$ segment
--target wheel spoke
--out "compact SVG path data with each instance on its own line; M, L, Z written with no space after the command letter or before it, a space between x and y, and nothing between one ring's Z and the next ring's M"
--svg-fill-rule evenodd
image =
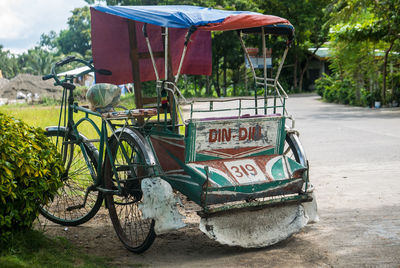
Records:
M110 143L112 156L118 176L121 189L121 195L108 195L106 198L108 205L110 216L115 229L119 238L126 248L134 252L139 253L144 251L151 245L155 238L154 227L154 222L150 219L143 219L141 212L138 207L142 194L139 174L142 176L147 172L140 160L144 159L143 155L134 139L126 133L122 133L119 144L115 139ZM105 180L107 189L115 189L117 185L115 175L112 171L110 159L108 157L105 167Z
M45 133L55 145L58 141L58 149L61 153L61 147L64 151L64 164L69 167L66 176L62 178L63 184L56 195L53 200L41 208L42 215L54 222L64 225L76 225L81 224L89 220L96 214L100 207L102 202L102 195L97 191L89 191L85 205L84 200L88 187L92 186L94 181L87 165L81 149L78 145L69 141L68 146L61 146L65 136L65 130L60 131L52 131ZM94 150L85 144L85 150L94 171L97 165L97 161ZM83 207L78 207L84 205Z

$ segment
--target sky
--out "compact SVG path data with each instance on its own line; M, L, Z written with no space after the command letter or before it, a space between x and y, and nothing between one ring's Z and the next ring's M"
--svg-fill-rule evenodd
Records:
M9 50L13 53L20 54L35 46L39 43L41 33L48 33L52 30L58 33L62 29L67 29L67 19L72 15L71 11L77 7L82 7L88 4L83 0L0 0L0 45L3 45L3 50Z

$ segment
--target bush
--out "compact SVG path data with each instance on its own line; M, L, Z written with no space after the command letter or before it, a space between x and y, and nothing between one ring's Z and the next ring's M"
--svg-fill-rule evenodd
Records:
M316 80L316 86L317 92L324 100L328 102L332 102L344 104L364 106L371 105L372 94L367 90L360 88L360 95L357 99L357 86L355 82L348 78L340 79L337 77L332 77L325 74L322 77Z
M321 77L315 81L316 88L317 94L323 97L324 93L324 92L327 88L331 87L334 81L333 80L330 76L324 73L323 73L322 77Z
M62 183L60 179L60 175L63 171L63 166L60 155L56 152L56 148L44 134L44 131L38 128L33 128L20 121L0 113L0 227L1 231L0 238L1 244L6 244L13 232L30 228L38 214L40 204L44 204L50 200L55 194Z

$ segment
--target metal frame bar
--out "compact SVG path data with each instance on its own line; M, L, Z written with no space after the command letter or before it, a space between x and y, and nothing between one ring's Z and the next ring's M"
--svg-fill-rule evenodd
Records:
M196 28L194 27L190 27L192 28L189 28L186 35L185 40L183 51L182 53L180 62L177 73L175 77L174 83L176 83L178 82L181 71L182 65L183 67L183 62L186 55L188 44L189 44L191 35L196 31Z
M263 73L264 77L263 81L264 91L264 98L268 97L267 96L267 73L266 54L266 44L264 27L261 27L261 31L262 37L261 35L262 40L262 44L263 60ZM264 113L266 116L267 112L267 111L265 103L264 104ZM268 102L267 98L266 101Z
M159 81L160 80L158 70L157 72L156 64L153 53L150 42L147 32L147 23L144 23L143 28L143 32L146 42L149 52L153 67L156 77L157 81Z
M277 73L274 80L274 86L275 88L282 69L288 52L289 46L286 46L286 48L282 57Z
M164 50L165 56L165 61L164 65L165 71L165 80L168 80L168 48L169 50L168 43L169 36L168 32L168 28L166 26L164 34L165 42L165 52Z

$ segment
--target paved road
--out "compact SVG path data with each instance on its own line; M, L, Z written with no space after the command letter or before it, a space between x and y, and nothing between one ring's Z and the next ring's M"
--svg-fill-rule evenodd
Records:
M296 118L296 126L301 134L301 139L310 162L311 170L311 178L317 189L319 208L321 219L310 231L317 238L312 242L325 249L328 257L328 264L341 267L352 266L364 266L373 267L378 266L399 267L400 263L400 109L384 109L376 110L365 108L349 107L342 105L322 103L317 96L299 96L290 98L288 102L288 109Z

